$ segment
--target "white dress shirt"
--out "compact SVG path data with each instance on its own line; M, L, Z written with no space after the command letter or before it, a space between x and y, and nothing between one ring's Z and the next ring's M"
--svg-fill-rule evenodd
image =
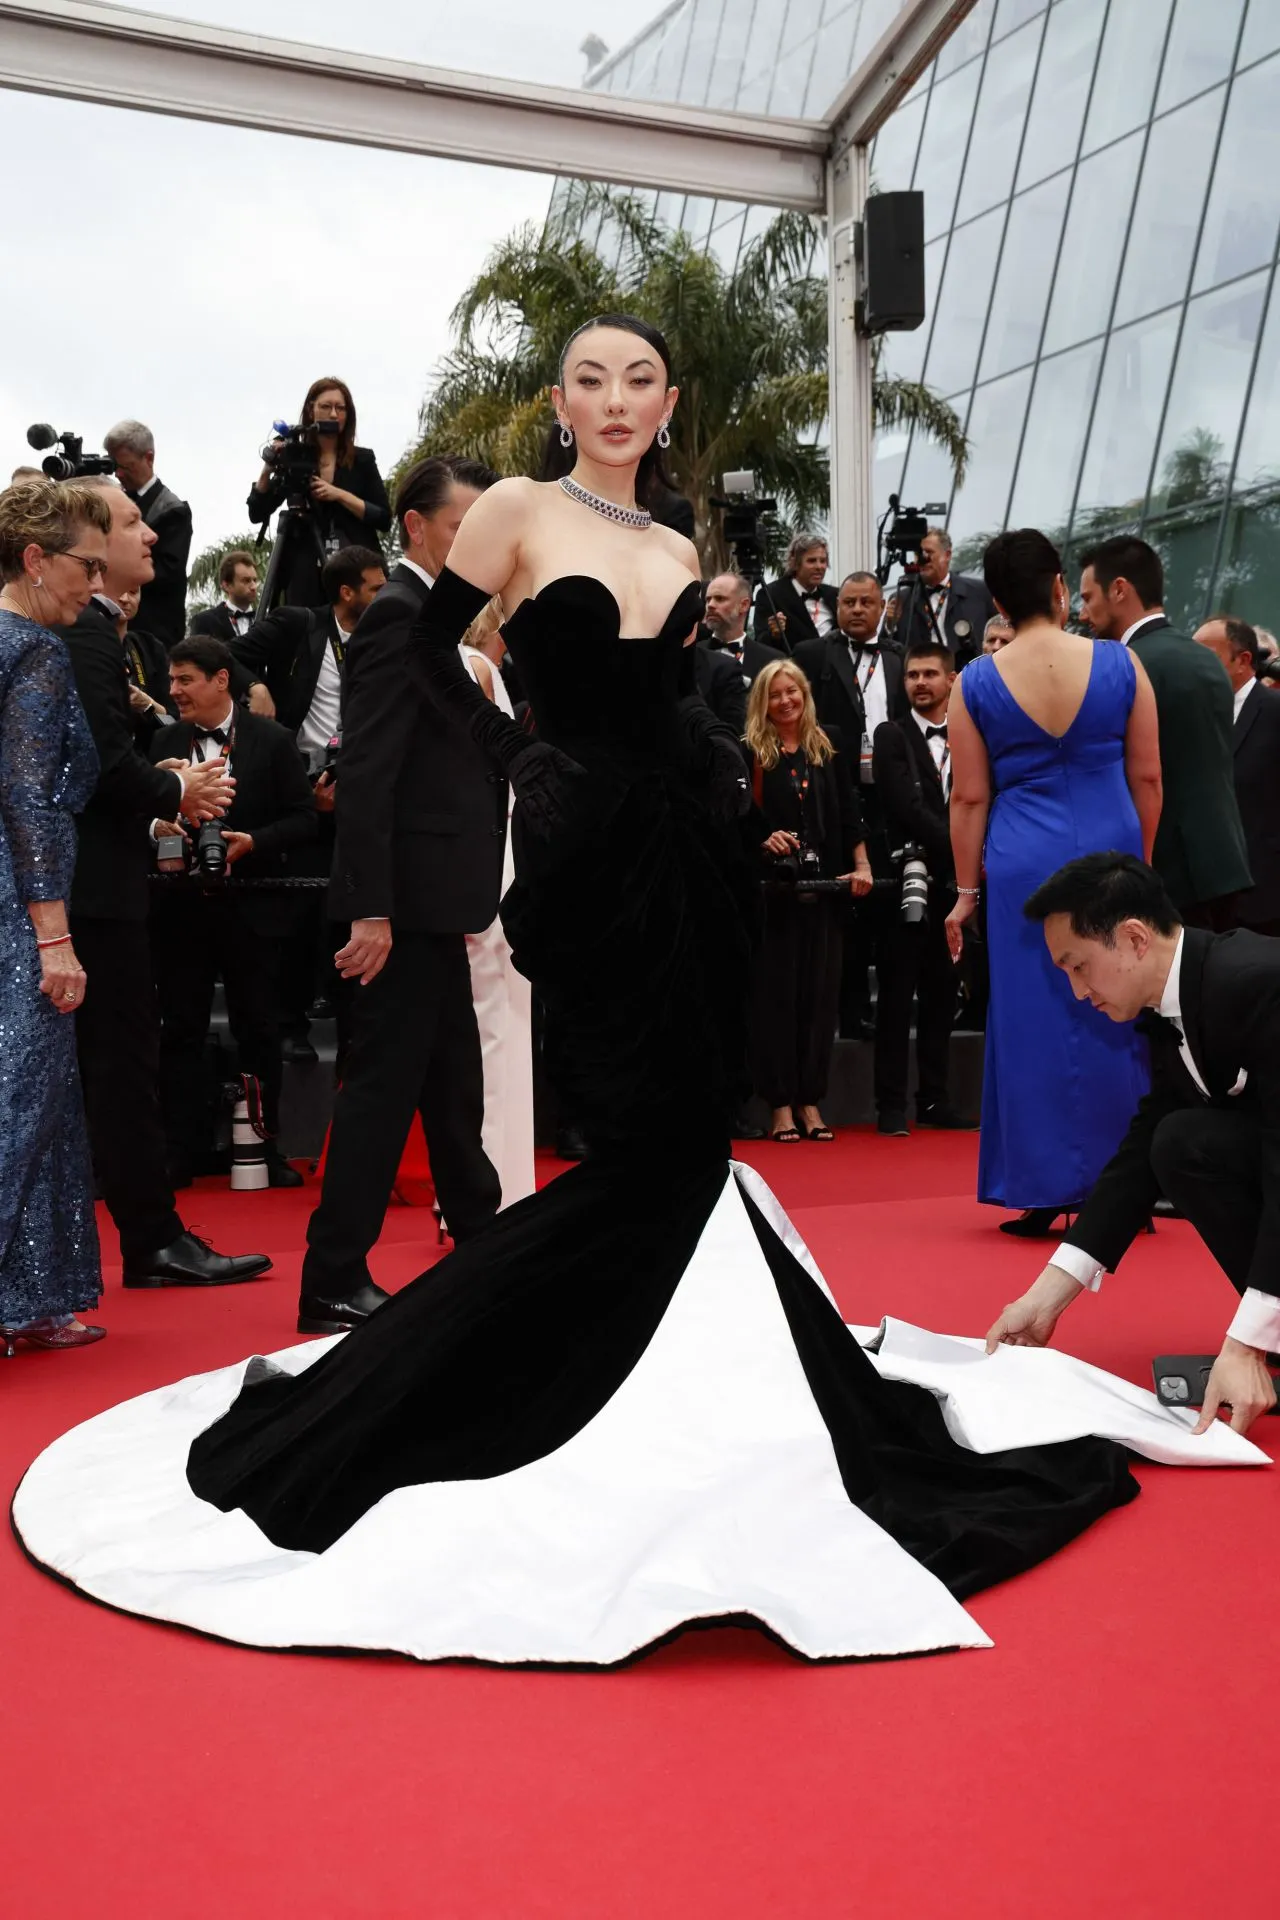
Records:
M817 591L808 591L797 588L819 638L825 636L835 624L829 606Z
M222 604L230 618L237 637L243 637L256 620L256 608L242 609L224 598Z
M317 680L310 706L297 735L298 744L309 764L313 765L312 754L324 755L329 743L339 731L342 688L341 677L330 636L326 634ZM344 644L349 644L352 630L345 629L334 617Z
M935 734L933 738L927 738L930 727L946 726L946 714L941 722L931 721L914 707L910 714L917 726L926 737L926 744L939 775L944 798L949 799L951 782L951 772L949 738Z
M1258 685L1256 675L1245 682L1234 694L1233 724L1238 721L1243 707Z
M1244 1344L1272 1351L1280 1350L1280 1297L1252 1287L1245 1290L1227 1335ZM1180 931L1158 1012L1176 1027L1180 1036L1180 1056L1197 1087L1207 1100L1210 1094L1186 1041L1181 1019L1180 976L1185 934ZM1092 1292L1099 1291L1105 1267L1086 1251L1064 1240L1055 1251L1051 1261ZM1238 1095L1247 1083L1247 1072L1242 1069L1228 1093Z
M157 486L160 484L158 476L153 474L152 478L144 485L136 489L136 498L140 501Z
M871 784L873 780L872 763L872 744L877 727L889 719L888 702L882 651L878 642L864 645L860 654L854 650L855 643L848 641L856 679L863 696L864 710L864 727L860 755L860 778L862 783Z
M1145 626L1154 621L1166 619L1163 610L1146 614L1128 628L1121 636L1120 644L1127 647L1135 635Z

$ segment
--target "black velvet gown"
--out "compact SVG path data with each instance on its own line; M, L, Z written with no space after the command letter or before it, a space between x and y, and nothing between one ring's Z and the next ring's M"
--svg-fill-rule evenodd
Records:
M1095 1437L981 1455L954 1441L932 1392L884 1379L848 1330L797 1235L759 1178L729 1160L728 1119L741 1094L755 883L732 828L713 819L682 724L683 643L699 611L693 585L654 638L621 637L614 599L596 580L571 576L523 604L505 631L544 739L585 768L568 833L516 847L518 879L502 910L515 958L547 1005L547 1058L565 1109L580 1117L596 1151L424 1273L350 1335L175 1387L128 1443L157 1478L149 1557L169 1524L188 1533L160 1578L100 1532L113 1572L96 1589L119 1604L259 1644L392 1646L418 1655L613 1663L692 1620L750 1616L815 1658L987 1644L957 1600L1037 1562L1137 1492L1122 1447ZM872 1315L891 1302L891 1276L857 1276ZM241 1572L252 1598L227 1598Z

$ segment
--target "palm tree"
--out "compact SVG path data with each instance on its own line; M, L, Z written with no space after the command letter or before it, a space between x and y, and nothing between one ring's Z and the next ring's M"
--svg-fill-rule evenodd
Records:
M578 325L600 311L628 310L660 327L672 350L682 397L672 421L671 471L692 503L703 561L720 566L728 559L713 498L725 470L754 469L762 492L779 498L775 546L791 524L821 522L829 509L829 461L823 438L827 409L827 281L813 272L816 232L808 216L784 211L744 250L732 272L682 232L669 228L636 196L582 182L542 229L528 223L500 243L452 313L455 341L419 414L419 442L409 457L454 451L482 459L503 474L535 474L552 417L550 395L563 342ZM877 378L874 389L877 425L915 425L945 446L960 481L969 447L954 410L922 384Z

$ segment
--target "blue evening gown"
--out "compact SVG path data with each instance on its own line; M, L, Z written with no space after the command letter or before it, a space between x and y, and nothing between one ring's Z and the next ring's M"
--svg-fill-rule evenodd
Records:
M69 899L76 852L75 812L83 808L97 783L98 759L61 638L29 620L0 608L0 1325L18 1327L55 1315L79 1313L95 1304L102 1290L92 1179L76 1054L74 1016L57 1013L40 991L41 968L27 902Z
M980 731L989 757L993 795L985 848L985 893L991 988L986 1040L979 1169L979 1200L1011 1208L1057 1207L1083 1201L1119 1142L1148 1083L1146 1047L1131 1024L1118 1025L1074 997L1068 979L1051 963L1042 927L1024 919L1023 904L1038 885L1068 861L1091 852L1117 850L1143 856L1140 826L1124 773L1125 734L1137 683L1128 649L1111 642L1095 642L1089 682L1078 715L1061 739L1046 732L1020 707L999 676L993 656L979 657L965 667L962 683L966 708Z

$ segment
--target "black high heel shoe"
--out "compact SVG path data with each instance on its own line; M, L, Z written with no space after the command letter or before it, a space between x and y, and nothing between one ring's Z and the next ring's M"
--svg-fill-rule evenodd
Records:
M1017 1218L1000 1223L998 1230L1012 1236L1022 1238L1053 1238L1054 1223L1062 1216L1068 1229L1078 1209L1074 1207L1059 1206L1026 1209Z

